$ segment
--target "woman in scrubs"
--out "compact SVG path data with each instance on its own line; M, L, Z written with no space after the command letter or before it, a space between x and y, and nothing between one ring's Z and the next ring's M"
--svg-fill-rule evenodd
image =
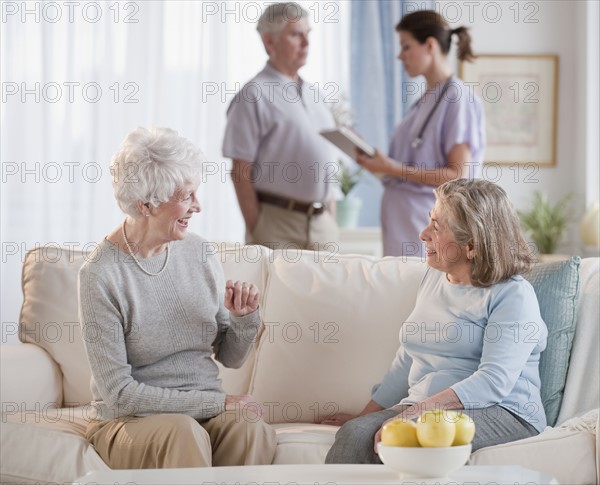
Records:
M408 112L393 134L388 156L377 150L373 157L357 154L357 162L373 173L383 175L384 192L381 213L383 240L383 252L385 256L423 256L423 246L419 238L419 231L428 224L428 212L435 202L435 197L432 189L450 180L461 178L476 178L480 175L485 143L484 114L481 102L470 87L453 75L447 58L453 38L457 38L458 60L471 61L474 57L471 51L471 38L465 26L451 29L443 17L434 11L417 11L403 17L395 29L399 34L401 51L399 56L409 77L424 76L426 83L426 91L421 98Z

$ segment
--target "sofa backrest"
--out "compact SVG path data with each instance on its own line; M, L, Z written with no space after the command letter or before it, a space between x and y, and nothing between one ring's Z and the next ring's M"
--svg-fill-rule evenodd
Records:
M301 254L277 251L270 266L263 313L265 328L259 342L259 349L249 392L268 409L268 421L277 423L302 421L313 422L339 411L357 414L370 398L371 387L380 380L389 367L398 347L400 326L413 309L418 287L426 268L418 259L385 258L381 259L357 255L349 256L307 252Z
M19 337L22 342L38 345L46 351L58 365L62 376L62 400L57 406L79 406L89 403L92 399L90 387L91 372L84 347L78 313L77 278L79 269L85 261L94 259L94 253L60 246L49 245L28 252L25 258L22 275L22 286L24 298L19 320ZM214 244L213 252L220 260L228 279L237 279L255 283L261 291L261 307L267 278L268 249L260 246L241 247L237 244ZM234 394L246 394L256 353L252 352L242 368L234 370L221 367L221 374L227 392Z
M335 411L356 412L369 400L371 386L379 381L389 366L398 346L398 330L412 309L425 265L418 260L397 258L377 258L355 255L332 255L327 253L271 251L263 247L231 245L215 245L215 253L221 262L227 279L251 281L261 289L261 311L265 325L255 348L241 370L221 369L224 389L231 394L250 393L266 404L271 422L312 421ZM68 248L44 247L27 253L23 269L24 301L20 318L20 337L22 341L39 345L57 362L63 377L63 405L80 405L91 401L89 383L91 374L84 350L78 319L76 281L79 268L90 254ZM597 257L582 260L578 319L565 390L558 423L598 405L599 385L599 283L600 261Z
M276 422L313 421L336 411L358 413L369 399L371 386L379 382L390 364L399 345L398 332L401 324L414 307L417 289L426 266L422 261L409 258L376 258L354 255L337 255L329 262L311 252L292 259L275 251L275 259L270 266L263 313L265 332L262 336L249 390L260 402L268 403L269 421ZM542 395L551 425L558 424L576 415L599 406L600 368L597 347L600 337L598 321L599 290L599 258L587 258L580 263L578 257L567 261L536 266L526 277L531 281L543 307L541 311L549 330L548 346L543 355Z

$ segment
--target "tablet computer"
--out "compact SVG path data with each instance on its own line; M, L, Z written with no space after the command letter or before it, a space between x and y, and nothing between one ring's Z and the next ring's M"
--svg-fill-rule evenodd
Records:
M332 130L321 131L320 134L353 159L356 159L356 148L361 149L367 156L374 156L376 150L371 146L357 134L348 128L344 127L340 127Z

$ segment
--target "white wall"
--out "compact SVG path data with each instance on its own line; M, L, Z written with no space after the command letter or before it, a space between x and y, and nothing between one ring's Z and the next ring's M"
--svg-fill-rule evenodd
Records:
M60 244L91 248L124 219L114 200L108 163L124 136L137 126L167 126L177 130L202 149L210 162L198 195L204 213L191 221L190 229L213 241L243 241L244 226L230 179L225 177L230 163L221 157L221 144L226 121L226 110L235 92L265 65L267 57L256 29L256 20L266 2L198 2L165 0L152 2L99 2L96 10L75 5L71 14L64 2L3 2L0 36L3 103L1 113L0 154L2 177L0 189L0 242L2 248L0 310L1 343L17 343L14 327L22 304L21 269L26 250ZM350 2L300 0L308 11L312 26L310 59L303 74L307 79L332 88L348 86L349 49L332 47L348 45ZM66 90L52 102L45 101L56 92L36 96L35 89L22 101L22 93L5 97L9 85L44 86L53 85L66 86L65 81L81 86L92 82L103 88L104 95L99 103L82 99L80 88L70 101ZM115 80L123 87L132 82L139 90L130 103L122 99L132 91L122 90L119 102L113 100ZM341 92L327 89L333 100L341 98ZM92 12L98 20L89 22Z
M534 191L539 190L547 194L552 202L569 193L574 193L573 210L573 222L569 236L562 249L570 253L580 252L578 222L586 206L598 198L598 130L592 138L588 126L595 116L597 131L598 101L597 89L598 53L598 17L596 0L539 0L535 1L436 1L436 9L456 26L461 24L470 27L475 52L481 54L557 54L559 58L557 142L556 149L556 165L552 167L540 167L535 183L525 183L525 172L521 173L505 168L498 183L505 188L518 209L526 209ZM596 82L592 85L589 80L593 75L595 71ZM590 44L590 37L596 37L596 46ZM596 97L589 97L592 86ZM595 58L596 68L588 63Z
M584 185L586 196L586 207L590 206L599 199L600 181L599 163L600 159L600 139L598 135L600 131L600 74L600 2L594 1L585 2L585 8L578 8L576 23L585 27L577 30L578 50L581 54L582 62L578 62L578 86L577 91L578 109L586 115L579 118L578 127L582 124L581 129L582 139L577 141L582 150L581 157L587 160L587 177L580 181Z

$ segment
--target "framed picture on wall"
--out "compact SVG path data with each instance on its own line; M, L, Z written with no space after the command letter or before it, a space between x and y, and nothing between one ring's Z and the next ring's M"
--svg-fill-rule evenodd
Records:
M487 143L485 157L486 162L498 164L536 164L540 166L554 166L556 161L557 100L558 90L558 55L479 55L473 63L461 62L459 75L483 101L486 120Z

